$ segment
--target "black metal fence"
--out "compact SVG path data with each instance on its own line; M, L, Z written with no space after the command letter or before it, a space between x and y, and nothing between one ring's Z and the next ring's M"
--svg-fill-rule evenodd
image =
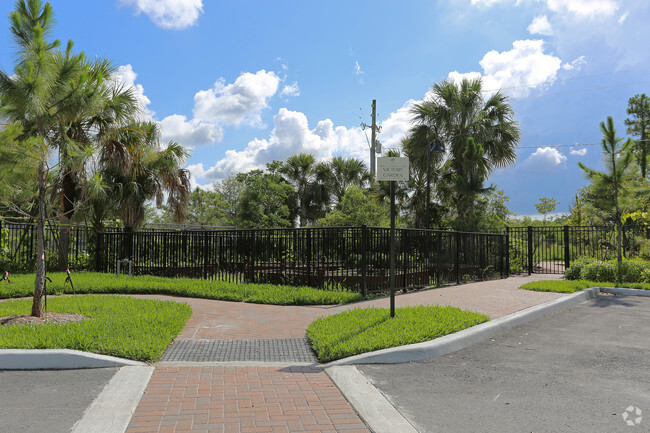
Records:
M616 229L611 226L561 226L535 227L509 227L506 232L509 236L509 267L512 273L543 273L560 274L569 267L571 262L582 256L594 257L600 260L615 258L616 246ZM624 255L638 254L644 240L650 239L650 227L643 225L623 225L623 245Z
M16 222L0 220L0 266L2 271L8 270L12 272L34 272L37 253L37 237L36 224L32 222ZM70 233L70 240L68 258L71 269L87 269L92 264L90 258L95 245L92 240L92 231L89 227L82 225L73 225L69 227ZM59 248L59 236L60 232L59 225L47 222L45 229L45 249L47 253L48 268L54 268L57 261Z
M345 288L366 294L386 291L389 283L389 256L390 228L356 226L345 227L202 231L198 232L167 231L99 234L96 259L96 271L116 273L119 261L131 259L132 273L173 277L182 276L236 282L255 282L312 286L332 289ZM507 237L503 234L469 233L413 229L396 229L396 288L406 288L502 277L507 277Z

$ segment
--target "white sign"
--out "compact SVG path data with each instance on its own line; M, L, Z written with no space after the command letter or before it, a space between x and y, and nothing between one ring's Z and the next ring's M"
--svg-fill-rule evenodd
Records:
M377 157L377 168L376 179L379 181L409 181L409 157Z

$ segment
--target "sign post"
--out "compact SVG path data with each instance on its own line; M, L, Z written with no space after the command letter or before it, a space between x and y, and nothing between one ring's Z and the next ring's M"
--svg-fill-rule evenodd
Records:
M390 181L390 199L391 203L390 207L391 211L390 222L390 274L389 278L390 298L390 318L395 317L395 271L396 253L395 230L396 207L395 206L395 181L409 181L409 159L405 157L379 157L377 160L377 181Z

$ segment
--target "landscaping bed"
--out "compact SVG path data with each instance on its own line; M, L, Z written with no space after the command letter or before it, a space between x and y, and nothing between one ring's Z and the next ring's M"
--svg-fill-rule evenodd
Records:
M47 273L52 282L47 283L48 294L160 294L176 296L277 305L322 305L343 304L362 300L361 294L344 291L323 290L307 287L300 287L265 284L239 283L187 278L171 278L147 276L139 276L129 277L124 275L119 278L110 274L89 272L72 273L73 286L66 282L67 273ZM31 274L10 275L11 283L0 281L0 298L28 297L33 295L35 275Z
M77 320L58 324L58 320L48 321L48 317L38 323L0 324L0 349L71 349L119 357L147 362L155 362L160 358L170 343L181 331L192 312L189 305L175 302L137 299L119 296L101 295L69 296L53 297L48 299L48 314L59 313L53 316L61 319L61 315L74 316ZM7 323L29 317L32 301L27 299L0 301L0 318L4 318Z
M398 308L394 318L390 318L390 313L388 309L371 308L350 310L334 315L320 318L311 323L307 330L308 339L320 362L326 362L359 354L388 348L427 341L488 321L488 316L475 312L465 311L449 306L419 306Z

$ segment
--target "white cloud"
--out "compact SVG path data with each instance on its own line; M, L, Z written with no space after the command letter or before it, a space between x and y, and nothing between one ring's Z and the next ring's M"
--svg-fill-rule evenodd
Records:
M600 16L612 16L619 8L619 1L615 0L543 0L550 11L565 15L570 14L577 18L594 18ZM513 3L516 7L526 2L522 0L511 1L513 0L471 0L471 4L479 7L483 6L488 7L502 3Z
M355 61L354 71L355 75L359 76L363 74L364 73L361 68L358 61Z
M242 74L231 84L226 84L223 78L219 79L211 89L199 91L194 95L194 118L200 121L213 122L225 125L239 125L243 123L253 126L263 126L259 112L268 107L268 100L276 93L281 80L274 72L268 72L263 69L254 74L246 72Z
M117 72L112 75L118 86L119 84L131 89L139 107L145 115L146 118L153 118L154 112L149 110L148 106L151 102L148 97L144 93L144 87L140 84L135 84L138 74L134 72L132 65L128 64L126 65L118 66Z
M224 158L211 167L206 169L202 163L187 167L194 176L211 181L223 178L231 174L265 168L265 164L273 160L284 160L290 155L302 152L311 153L318 159L328 158L336 154L342 154L367 160L368 154L365 138L360 128L348 128L341 126L335 127L330 119L325 119L317 123L314 129L309 128L307 117L303 113L281 108L274 118L274 127L268 139L252 139L242 151L228 150Z
M518 40L513 43L513 50L500 52L494 50L486 53L479 63L483 70L483 89L487 91L496 91L504 88L504 92L515 97L527 96L532 89L551 83L557 78L557 73L561 65L561 60L554 55L544 53L544 40ZM462 74L455 71L448 74L448 80L456 82L463 78L473 79L482 75L477 72L473 72Z
M280 93L281 96L299 96L300 94L300 90L297 82L294 81L294 83L287 85L283 86L282 90Z
M547 7L552 11L557 13L564 14L569 13L578 18L594 18L600 16L611 16L619 9L619 5L618 1L612 0L546 0Z
M585 57L586 56L580 56L572 61L563 64L562 67L564 70L568 70L570 71L574 70L579 71L582 67L584 65L587 63Z
M507 2L509 0L471 0L471 4L474 5L481 7L479 6L484 6L489 7L496 4Z
M542 15L540 16L536 16L528 27L527 30L532 34L538 34L546 36L552 35L553 31L550 23L546 15Z
M581 148L579 149L571 149L570 152L571 155L584 156L587 154L587 148Z
M566 165L567 157L554 148L548 147L542 147L544 148L539 148L525 160L523 164L528 168L537 171L551 171L556 169L565 167Z
M629 15L629 12L626 12L622 15L621 15L617 21L619 24L623 24L626 20Z
M274 73L261 70L255 74L243 73L231 84L226 84L224 79L220 78L212 89L197 92L195 96L194 118L190 119L183 115L175 114L166 117L160 121L163 142L174 140L187 147L222 141L224 126L237 125L244 123L255 126L261 126L261 111L268 107L268 101L277 91L280 80ZM155 113L147 107L151 103L141 84L136 84L137 74L130 64L119 67L114 76L116 83L132 89L136 99L144 114L143 120L154 120ZM299 88L297 82L284 87L282 96L299 96Z
M213 123L203 122L193 119L188 122L186 116L175 114L165 117L160 123L162 130L162 136L163 142L167 142L171 140L178 142L187 147L191 147L197 145L216 142L221 140L223 136L223 129L218 125Z
M165 29L169 29L180 30L194 25L203 11L203 7L202 0L121 0L122 3L133 6L135 10L136 14L144 13L158 26Z

